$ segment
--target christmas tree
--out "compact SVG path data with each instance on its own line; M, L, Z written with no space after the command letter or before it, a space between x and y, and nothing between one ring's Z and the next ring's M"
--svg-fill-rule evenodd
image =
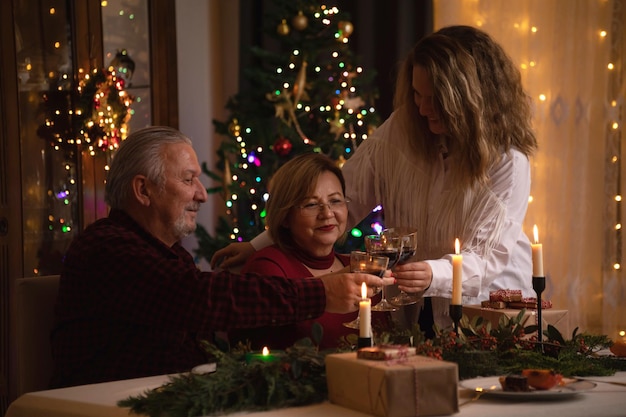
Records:
M365 70L357 65L355 56L349 47L349 40L354 28L348 14L317 0L277 0L272 3L273 9L264 16L264 33L277 41L272 50L255 46L250 49L255 62L242 71L248 87L229 99L226 107L231 112L227 121L213 120L216 132L225 137L218 151L219 159L215 171L203 163L203 171L216 182L215 186L206 190L210 193L220 193L225 201L226 215L219 219L214 236L210 234L199 224L196 234L199 244L196 255L209 260L215 251L237 241L248 241L265 229L265 203L268 197L267 186L274 172L284 163L296 155L308 152L318 152L330 156L340 166L351 156L362 141L366 139L381 120L373 107L377 92L373 84L374 72ZM361 246L363 234L371 233L380 214L374 214L351 230L346 240L338 250L345 252Z

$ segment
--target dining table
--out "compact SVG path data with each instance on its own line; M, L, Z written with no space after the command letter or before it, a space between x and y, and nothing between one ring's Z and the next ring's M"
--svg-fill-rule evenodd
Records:
M579 378L585 381L587 388L571 395L525 396L500 396L477 392L475 386L463 381L459 381L459 411L451 415L463 417L587 417L591 416L606 417L626 417L626 372L618 372L611 376ZM11 403L4 417L117 417L138 416L130 413L130 409L117 406L117 402L130 396L137 396L147 391L161 386L169 381L171 374L146 377L33 392L24 394ZM228 415L234 417L317 417L321 416L352 417L364 417L372 415L350 409L326 401L318 404L256 412L236 412Z

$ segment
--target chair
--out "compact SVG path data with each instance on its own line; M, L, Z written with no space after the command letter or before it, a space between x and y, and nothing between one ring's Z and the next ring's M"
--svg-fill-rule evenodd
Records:
M53 361L51 351L50 335L54 324L54 308L59 286L59 275L18 278L15 285L15 314L13 320L15 340L14 347L15 385L16 397L28 392L48 389L53 370Z

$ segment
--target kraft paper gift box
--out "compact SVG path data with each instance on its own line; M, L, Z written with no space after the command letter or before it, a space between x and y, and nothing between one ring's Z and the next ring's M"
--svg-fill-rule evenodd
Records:
M329 400L334 403L355 410L383 417L406 417L448 415L458 412L458 367L456 363L438 360L419 355L411 356L402 361L396 360L382 361L358 359L355 352L326 355L326 369Z
M521 309L513 309L509 308L499 309L481 307L480 305L468 305L463 307L463 314L467 315L470 320L477 315L481 316L485 319L490 321L493 327L498 326L499 320L502 315L512 318L516 317L519 313ZM565 339L570 339L572 330L570 327L568 310L559 310L550 308L548 309L542 309L542 327L544 331L548 324L556 327ZM537 312L533 309L526 309L524 317L526 320L523 326L528 326L537 324Z

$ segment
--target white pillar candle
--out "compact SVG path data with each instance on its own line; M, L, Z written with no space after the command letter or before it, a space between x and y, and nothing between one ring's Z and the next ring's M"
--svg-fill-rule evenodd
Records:
M451 304L456 305L462 305L462 261L463 257L460 253L460 245L458 237L455 241L455 253L452 258L453 273L452 286L452 299Z
M533 273L533 277L544 277L543 266L542 244L538 243L539 239L538 238L538 229L535 224L533 228L534 239L534 243L531 244L532 251Z
M365 283L362 283L361 291L362 299L359 303L359 337L366 338L371 338L371 300L367 296L367 287Z

